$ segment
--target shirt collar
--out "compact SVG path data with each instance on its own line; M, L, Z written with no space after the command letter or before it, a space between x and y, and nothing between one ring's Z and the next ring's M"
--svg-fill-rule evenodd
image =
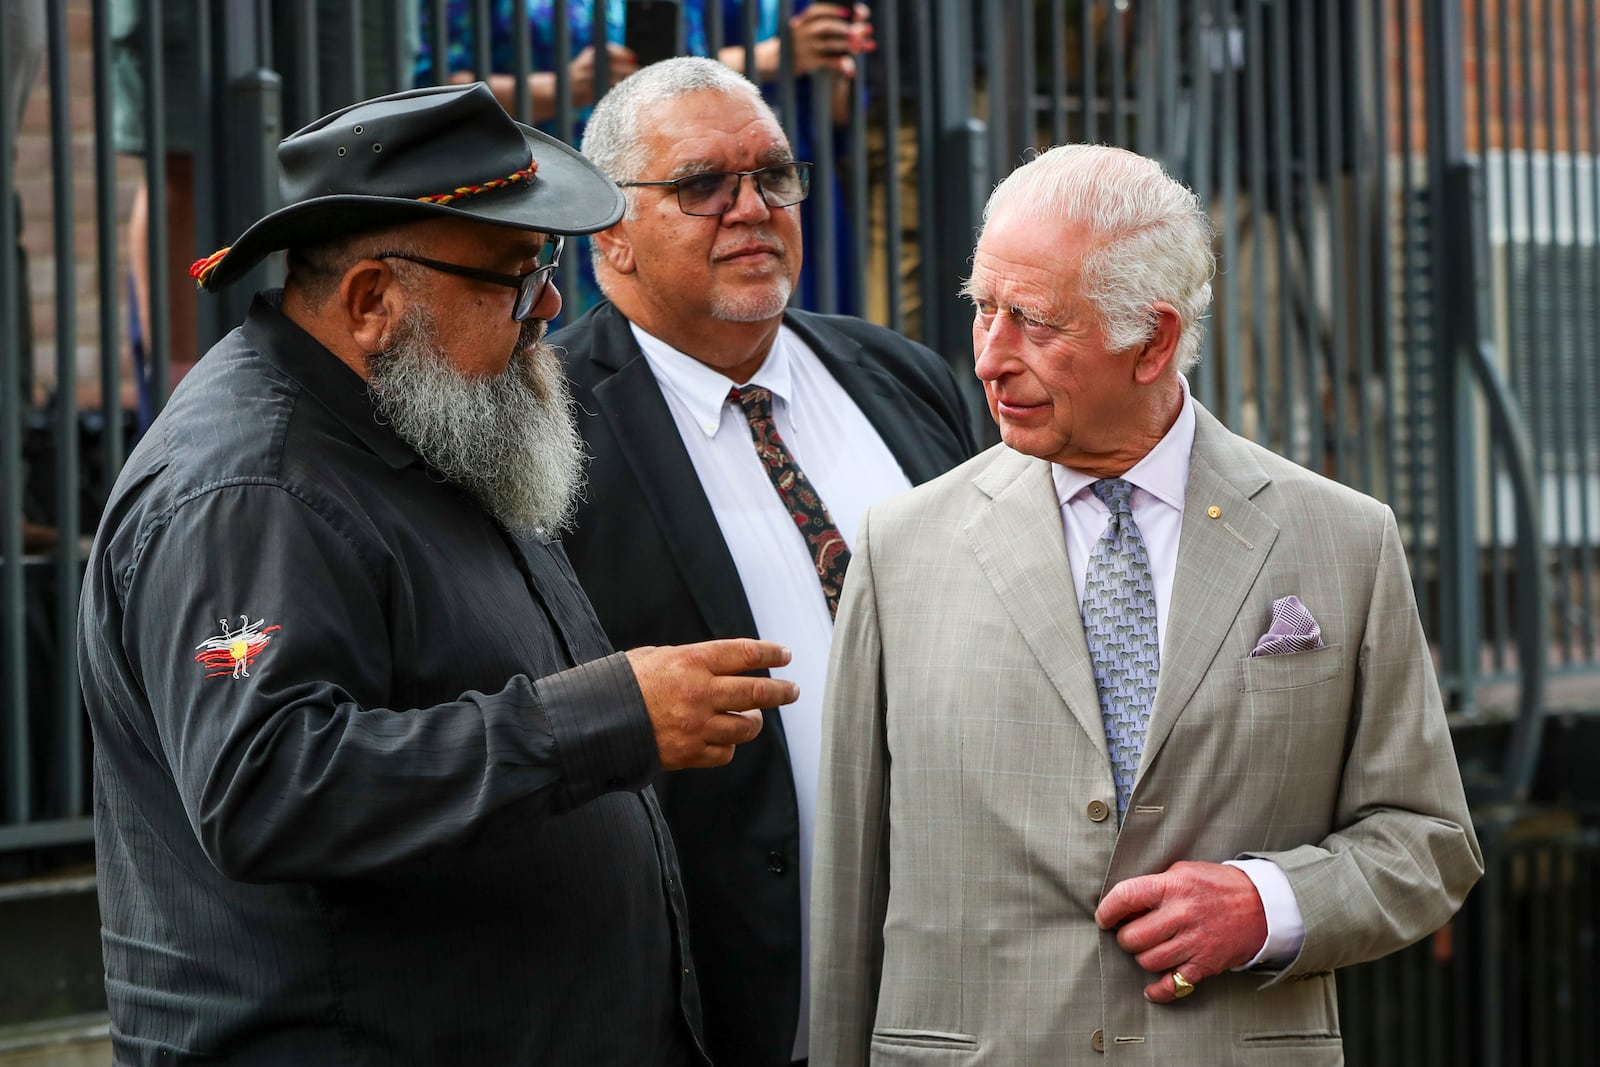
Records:
M677 398L707 437L714 437L721 423L722 411L733 384L727 376L677 349L630 322L633 334L658 383ZM768 389L778 401L788 404L793 395L793 379L789 351L790 329L785 325L780 327L768 356L745 385L758 385Z
M421 461L420 455L385 423L379 420L367 384L358 374L281 311L282 289L257 292L242 328L245 337L260 356L300 384L305 393L319 402L371 451L397 470Z
M1196 423L1189 387L1185 376L1179 373L1178 378L1184 399L1178 417L1161 440L1122 477L1132 485L1145 491L1181 513L1183 509ZM1053 462L1052 473L1057 490L1059 504L1064 505L1099 478Z

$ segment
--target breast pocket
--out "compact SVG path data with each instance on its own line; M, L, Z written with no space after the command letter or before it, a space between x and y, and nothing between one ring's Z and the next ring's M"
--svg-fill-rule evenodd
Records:
M1243 691L1247 693L1297 689L1321 684L1339 676L1344 666L1342 645L1333 645L1309 651L1247 658L1243 661Z

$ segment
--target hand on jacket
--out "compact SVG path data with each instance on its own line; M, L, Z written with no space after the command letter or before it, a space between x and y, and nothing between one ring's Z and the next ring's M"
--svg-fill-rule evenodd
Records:
M626 654L633 669L654 728L663 770L717 766L731 761L735 745L753 740L763 727L761 709L791 703L798 697L798 687L788 680L746 676L745 672L782 666L790 662L789 650L772 642L749 639L729 639L677 646L648 646L629 650Z
M1166 1004L1178 998L1172 972L1179 971L1187 982L1198 987L1203 979L1232 970L1252 960L1266 941L1267 929L1263 905L1251 879L1239 869L1221 864L1181 861L1161 873L1122 880L1104 895L1094 917L1102 930L1117 928L1117 944L1134 956L1142 969L1161 976L1144 990L1148 1000Z

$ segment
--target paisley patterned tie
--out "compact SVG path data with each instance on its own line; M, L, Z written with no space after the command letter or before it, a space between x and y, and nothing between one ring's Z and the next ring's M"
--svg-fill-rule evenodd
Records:
M1119 823L1125 814L1139 765L1159 672L1159 648L1154 588L1147 550L1131 510L1131 485L1121 478L1096 480L1090 488L1112 513L1107 528L1092 550L1088 563L1082 607L1083 622L1098 692L1109 756L1117 791Z
M850 552L822 501L787 449L774 423L770 390L759 386L748 386L743 389L736 387L729 392L729 399L743 409L747 419L756 451L778 493L808 544L831 618L836 617L843 578L850 559Z

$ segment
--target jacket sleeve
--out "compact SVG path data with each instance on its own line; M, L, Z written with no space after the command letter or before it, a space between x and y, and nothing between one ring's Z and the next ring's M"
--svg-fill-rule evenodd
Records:
M1383 956L1427 936L1449 920L1483 871L1482 856L1473 829L1427 643L1421 626L1393 512L1385 508L1376 576L1360 647L1344 766L1337 796L1334 831L1318 843L1280 852L1248 853L1278 863L1289 879L1305 924L1305 941L1298 956L1276 979L1321 972Z
M132 728L170 773L194 832L210 860L228 877L245 881L313 880L361 875L468 837L511 804L531 824L616 789L641 789L659 768L653 733L632 669L620 653L540 679L523 675L486 681L494 691L468 691L430 707L387 707L393 667L389 627L398 614L418 610L349 535L339 516L281 488L260 483L214 487L179 505L144 535L113 579L122 601L121 640L89 655L121 655L148 708L148 720Z

